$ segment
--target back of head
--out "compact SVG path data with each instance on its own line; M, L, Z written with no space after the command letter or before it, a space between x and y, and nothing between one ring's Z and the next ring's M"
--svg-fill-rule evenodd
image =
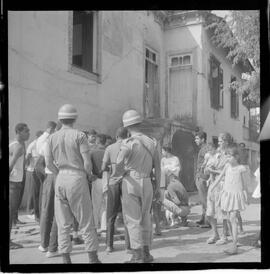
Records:
M127 128L123 127L121 127L117 129L116 134L116 138L125 139L126 139L128 135L128 131Z
M59 121L57 121L56 129L55 130L57 131L61 129L62 125L63 124Z
M97 144L105 145L106 141L106 135L104 134L97 134Z
M123 125L124 127L128 127L133 126L139 124L143 121L143 119L141 115L138 111L132 109L125 112L122 117Z
M28 128L27 124L23 123L18 123L15 127L15 133L18 134L22 132L27 126Z
M40 130L36 132L36 136L37 138L41 136L43 133L44 132Z
M56 130L55 129L57 125L56 122L52 121L49 121L47 124L46 129Z
M97 135L97 132L93 129L91 129L88 134L91 135Z

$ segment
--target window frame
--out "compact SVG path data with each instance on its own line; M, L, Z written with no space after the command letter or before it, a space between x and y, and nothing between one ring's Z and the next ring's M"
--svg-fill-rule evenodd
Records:
M222 65L220 61L212 54L210 54L209 61L209 80L210 98L210 102L211 108L218 110L225 107L224 106L224 89L223 91L224 83L224 75ZM216 86L214 91L212 72L213 64L217 67L218 73L217 77L216 77L218 82L217 89Z
M191 53L183 53L181 54L174 54L169 56L169 62L168 67L169 69L178 68L192 67L193 63L193 54ZM180 58L184 59L185 56L189 56L190 58L190 63L188 64L182 64L172 65L172 60L173 58L177 58L180 59Z
M102 43L101 45L102 39L101 27L102 25L102 15L100 11L93 11L94 15L93 22L94 26L93 27L93 34L94 38L93 49L93 63L95 63L95 72L91 72L74 64L73 63L73 19L74 11L70 11L69 13L68 20L68 42L69 46L68 63L68 71L75 74L80 76L94 81L98 83L101 83L101 55Z
M239 94L237 94L236 90L232 88L230 88L230 96L231 108L230 106L231 118L234 119L239 119ZM231 75L230 82L231 83L236 80L237 80L237 77L233 75ZM233 112L233 98L235 98L235 109Z

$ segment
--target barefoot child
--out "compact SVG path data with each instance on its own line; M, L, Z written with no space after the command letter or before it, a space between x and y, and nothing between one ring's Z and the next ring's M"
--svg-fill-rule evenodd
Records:
M231 255L237 254L238 227L238 220L237 216L239 212L245 209L248 202L247 199L247 190L246 185L244 181L244 175L243 175L246 170L244 166L239 164L240 153L238 148L234 146L228 148L228 152L229 160L220 175L218 176L211 189L211 192L219 184L223 175L225 175L225 179L220 198L220 203L222 212L226 215L231 224L232 230L232 236L233 240L232 247L224 252Z

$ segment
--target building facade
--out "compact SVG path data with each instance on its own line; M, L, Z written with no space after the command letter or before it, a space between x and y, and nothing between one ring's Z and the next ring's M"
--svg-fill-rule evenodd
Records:
M237 142L244 142L250 153L256 153L259 148L258 144L250 140L249 127L249 111L243 104L239 95L227 88L233 77L240 78L244 68L239 66L232 67L223 51L214 47L204 26L206 11L83 11L8 11L9 123L10 140L14 137L14 128L17 122L25 122L29 125L33 139L36 131L44 128L48 120L56 120L59 106L65 103L71 103L78 109L79 115L77 127L83 130L95 129L99 132L114 135L116 128L120 126L123 112L130 108L138 109L146 118L157 119L167 119L171 121L171 131L164 139L172 143L178 157L182 159L184 174L182 178L189 191L194 190L194 162L196 157L192 134L197 126L207 132L209 142L216 142L219 132L229 131Z

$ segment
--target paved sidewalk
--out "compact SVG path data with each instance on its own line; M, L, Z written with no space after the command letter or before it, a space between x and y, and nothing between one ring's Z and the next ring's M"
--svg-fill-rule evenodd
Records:
M189 216L189 227L180 227L172 229L166 229L162 230L162 236L158 236L154 237L151 253L155 259L154 263L185 263L208 262L261 262L261 249L251 247L251 244L256 234L260 229L260 202L252 200L246 211L241 214L242 216L245 234L239 236L239 254L232 256L227 255L222 251L230 246L231 240L227 245L219 246L206 244L206 240L210 237L211 233L210 229L203 229L195 226L195 221L199 219L201 210L197 203L197 195L192 195L190 199L191 203L195 204L191 209L191 213ZM51 264L62 263L62 259L60 255L52 258L48 258L41 252L37 249L40 242L39 227L37 223L22 214L19 218L27 223L21 226L17 229L13 229L11 238L16 242L22 244L24 248L10 251L10 264ZM127 254L124 249L124 242L123 237L118 235L114 244L115 252L106 255L105 235L101 235L100 240L99 257L103 263L122 263L130 258L131 255ZM88 263L87 253L84 250L84 245L75 245L71 257L73 263ZM219 229L221 231L221 225Z

